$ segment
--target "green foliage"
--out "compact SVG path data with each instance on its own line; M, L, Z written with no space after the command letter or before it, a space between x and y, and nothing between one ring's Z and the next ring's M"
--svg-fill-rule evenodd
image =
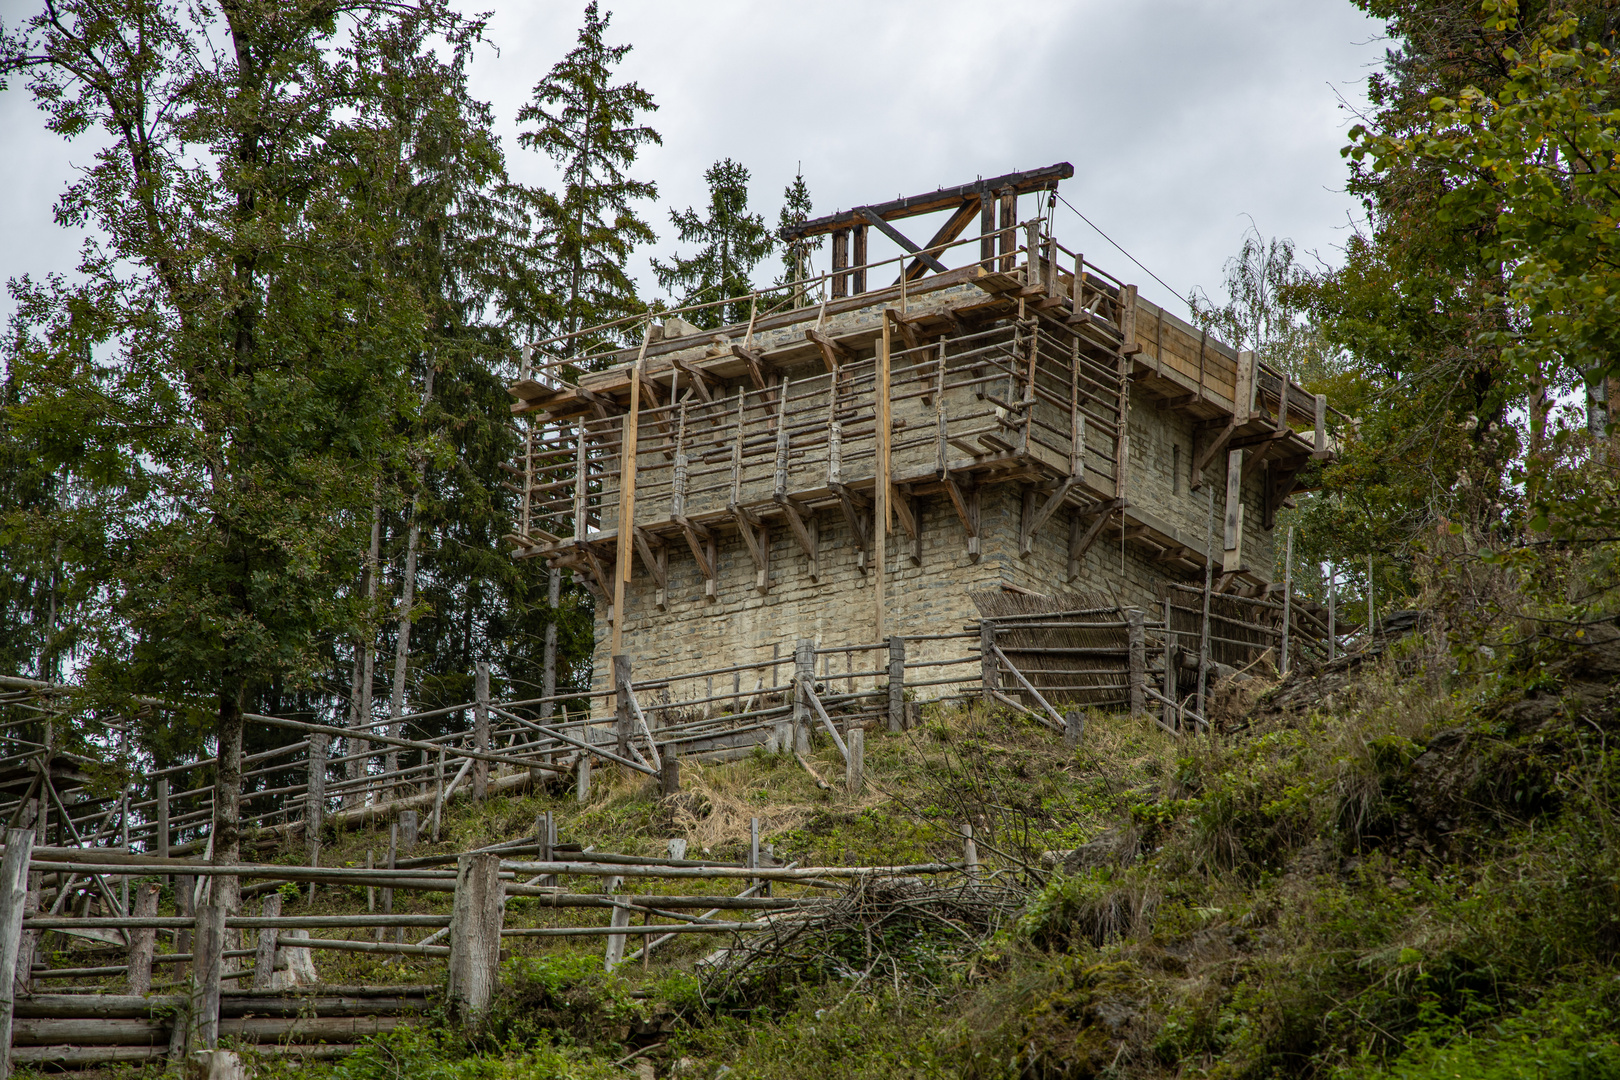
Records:
M564 187L560 196L546 195L540 202L549 249L548 293L561 299L552 332L571 333L642 310L635 284L625 268L635 245L656 239L651 227L636 214L633 203L656 197L656 185L627 175L643 145L662 143L654 128L636 122L639 114L657 110L651 94L635 83L613 83L614 71L631 49L629 44L609 45L603 40L612 13L599 15L596 1L588 3L575 47L534 88L531 100L518 110L517 122L537 125L519 134L519 144L545 154L561 167ZM572 351L583 352L590 342L572 342Z
M706 216L700 217L691 207L684 211L670 210L680 241L702 245L693 255L673 258L669 263L653 260L654 271L662 288L681 293L676 306L709 303L755 291L750 276L755 266L772 251L776 243L762 216L748 209L749 170L729 158L714 163L704 174L710 192ZM694 324L708 328L748 319L748 303L744 301L707 308L689 314Z

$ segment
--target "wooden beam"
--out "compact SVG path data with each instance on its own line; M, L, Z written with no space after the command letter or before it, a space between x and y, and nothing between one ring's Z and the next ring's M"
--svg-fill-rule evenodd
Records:
M1190 490L1198 490L1202 487L1204 470L1214 458L1228 443L1240 424L1239 418L1235 415L1219 433L1203 449L1196 449L1200 436L1198 432L1194 431L1194 444L1195 448L1190 478Z
M711 557L715 546L713 535L711 531L683 517L677 520L698 568L705 581L705 598L717 598L716 567Z
M805 332L806 339L814 343L820 348L827 371L835 376L839 371L842 363L854 361L854 356L847 348L815 328L808 328Z
M970 561L977 562L980 556L979 513L978 492L976 487L965 492L953 478L946 476L942 482L954 509L964 529Z
M916 349L919 344L918 338L914 328L904 319L895 308L885 308L885 316L900 333L906 342L907 349Z
M730 349L733 354L744 361L747 366L751 380L756 390L764 390L766 386L763 373L763 359L758 351L746 348L737 344L733 344Z
M925 246L924 250L930 251L953 242L958 238L980 209L980 199L975 193L967 197L957 209L938 230ZM923 277L927 267L920 258L912 261L904 270L902 276L910 282ZM895 284L899 284L901 277L897 277Z
M662 541L648 533L644 528L636 527L634 531L637 550L647 571L657 584L656 606L662 608L666 606L667 590L667 560L660 557L665 548Z
M641 380L647 347L650 341L652 323L649 319L632 372L629 411L624 420L617 529L617 555L613 586L614 620L611 635L611 655L620 655L622 651L622 630L625 589L632 572L633 558L637 458L636 451L638 436Z
M776 501L782 508L790 526L790 531L809 561L810 577L813 582L819 582L819 537L814 515L807 521L789 496L785 495Z
M871 208L863 207L854 211L887 236L904 250L916 256L930 268L943 274L948 268L931 255L921 249Z
M1116 498L1079 512L1072 519L1067 571L1068 580L1073 581L1079 576L1080 562L1085 553L1100 535L1115 511L1123 507L1123 499ZM1089 516L1091 520L1089 525L1082 529L1080 523Z
M671 363L676 369L685 373L690 377L694 388L700 400L706 404L714 401L708 382L715 377L686 360L678 357L671 357Z
M867 206L861 209L873 211L885 220L895 220L946 210L982 193L999 193L1005 188L1016 194L1053 189L1062 180L1072 178L1074 167L1065 161L1044 168L1017 172ZM850 210L809 220L781 230L780 237L788 240L830 233L847 228L857 220L860 211Z

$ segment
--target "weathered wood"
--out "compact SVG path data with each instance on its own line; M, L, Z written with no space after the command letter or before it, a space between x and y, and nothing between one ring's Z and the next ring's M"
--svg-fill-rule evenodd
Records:
M1065 747L1076 748L1082 745L1087 718L1084 710L1072 710L1065 711L1064 718L1064 737Z
M6 834L6 850L0 865L0 1078L9 1077L11 1070L10 1048L14 1041L14 1011L17 965L22 936L22 923L28 891L29 861L35 838L33 829L9 829Z
M147 929L133 929L128 937L130 941L128 970L126 980L129 993L133 995L144 995L151 990L153 956L155 952L155 930ZM155 917L158 909L160 886L155 883L144 883L138 887L134 902L133 917L138 918Z
M666 743L661 755L660 784L660 795L667 797L679 793L681 784L680 776L681 770L679 759L676 755L676 744Z
M305 796L305 819L304 836L307 849L313 858L318 849L321 839L325 816L327 755L330 736L316 732L308 741L307 782Z
M973 826L965 823L962 828L963 846L963 865L966 873L971 877L978 877L980 867L976 843L973 838Z
M453 1009L464 1018L477 1017L488 1009L498 984L499 945L504 909L503 889L499 876L502 861L496 853L480 853L462 856L458 861L457 883L452 913L448 994Z
M403 810L398 814L399 830L399 848L400 852L407 855L414 851L419 839L419 816L416 810Z
M995 624L989 620L982 620L980 624L980 649L981 671L980 682L984 697L987 703L1000 686L999 673L999 661L997 656Z
M862 793L864 786L864 728L855 725L846 734L845 738L848 749L846 764L846 788L851 795L858 795Z
M211 901L197 905L196 915L189 1037L186 1050L212 1049L217 1043L219 1032L219 1009L224 943L226 909L224 905Z
M906 646L904 638L898 635L893 635L889 638L888 689L888 730L892 733L903 731L906 725L905 674Z
M1146 641L1144 613L1135 607L1126 610L1128 653L1128 684L1129 708L1133 716L1141 716L1146 704L1145 682L1146 678Z
M490 697L489 664L480 661L475 668L474 743L477 751L487 754L490 749L490 726L489 715ZM473 766L473 798L481 803L487 798L489 782L489 762L476 759Z
M265 927L258 930L258 936L252 987L255 991L266 991L271 989L275 967L279 929L275 927ZM273 919L281 915L282 899L279 893L272 893L263 898L261 910L262 918Z

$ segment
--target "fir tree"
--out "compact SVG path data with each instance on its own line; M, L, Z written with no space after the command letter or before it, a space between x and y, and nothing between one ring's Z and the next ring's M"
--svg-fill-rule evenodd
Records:
M760 214L748 212L748 169L728 158L715 163L704 174L710 190L707 218L700 218L693 209L670 212L680 240L702 244L696 254L664 263L656 259L651 262L660 284L669 291L681 291L678 307L745 295L755 289L749 278L754 268L772 251L775 242ZM741 322L749 315L746 301L705 309L689 316L696 325L712 328L726 322Z
M657 110L651 94L635 83L612 83L613 72L632 46L607 44L603 40L612 12L599 16L595 0L586 6L577 44L534 88L532 99L518 112L518 122L537 125L519 135L521 145L544 153L562 167L563 193L546 201L545 215L554 251L552 273L562 308L560 330L569 333L640 310L635 284L626 271L626 262L635 245L655 240L654 230L631 209L635 201L656 198L656 184L632 179L628 174L642 145L662 142L654 128L636 123L638 114Z
M785 247L783 272L777 285L791 290L793 307L802 307L808 302L801 283L811 276L809 264L810 253L822 247L823 237L800 237L791 240L787 239L787 231L809 219L813 206L810 193L801 168L796 174L794 181L784 188L784 203L779 213L777 235L783 240Z

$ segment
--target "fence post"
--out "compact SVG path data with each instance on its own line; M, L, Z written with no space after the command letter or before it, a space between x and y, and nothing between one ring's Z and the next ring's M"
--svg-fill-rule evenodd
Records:
M481 662L476 665L474 741L476 750L483 753L489 753L490 731L489 713L490 697L489 664ZM489 762L485 760L475 760L472 767L473 793L475 801L484 801L487 795L489 772Z
M1285 545L1284 588L1283 615L1280 646L1280 674L1285 675L1289 672L1289 660L1291 609L1291 590L1293 535L1293 527L1287 530Z
M1140 609L1131 608L1124 611L1127 627L1129 655L1128 660L1129 706L1132 716L1140 716L1144 713L1146 696L1145 691L1145 635L1144 614Z
M455 1013L464 1018L476 1017L489 1007L497 987L501 931L503 919L503 886L499 877L500 856L496 853L478 853L459 856L451 922L448 995Z
M305 838L307 851L313 856L318 850L323 827L326 795L325 788L329 736L322 733L312 733L309 737L305 815Z
M806 755L810 752L811 713L807 693L814 687L815 640L801 637L795 644L795 685L794 706L792 714L792 742L783 750Z
M980 623L981 681L984 700L988 703L993 700L993 691L999 690L999 665L995 654L996 632L994 622L983 618Z
M972 823L964 824L962 829L963 843L963 860L966 873L971 878L977 878L979 871L979 862L976 844L973 838L973 828Z
M15 994L15 979L22 934L22 922L27 894L28 870L34 839L33 829L8 829L6 836L6 851L0 865L0 1078L9 1077Z
M666 797L680 792L680 762L676 754L677 744L667 741L660 749L660 794Z
M545 862L554 861L557 842L557 829L552 811L547 811L537 818L537 832L539 839L537 851L537 861ZM556 887L558 881L557 875L547 875L540 880L539 885Z
M904 690L906 650L904 637L896 635L890 635L889 647L888 730L893 733L902 732L905 727L906 715Z
M864 728L858 725L850 728L845 734L848 756L846 763L846 786L850 794L859 794L863 791L864 777Z
M591 784L592 762L592 755L588 752L581 752L576 767L576 802L580 805L584 805L589 801ZM591 729L586 728L587 738Z
M633 731L633 716L630 704L630 696L633 686L631 656L622 654L611 657L615 692L616 734L616 753L623 758L629 758L629 746Z
M160 777L156 783L156 845L158 857L166 859L170 857L170 827L169 822L170 782L168 777Z
M611 972L624 961L626 946L626 935L607 935L604 962L604 969ZM614 928L628 927L631 922L631 911L625 906L613 906L610 918L610 926ZM615 877L609 880L608 895L616 894L623 878Z
M127 990L131 995L144 995L150 991L156 931L150 928L136 928L129 931L130 948L127 975ZM160 888L158 884L149 882L138 886L134 900L133 915L137 918L151 918L157 915Z
M400 835L400 850L407 855L413 851L419 840L420 829L418 812L414 810L401 810L398 816Z
M441 745L438 750L435 771L435 791L436 795L432 813L432 842L438 843L440 836L442 810L445 799L445 767L446 753L445 748Z
M187 1051L213 1049L218 1041L220 997L226 909L211 898L209 902L196 906L190 1024L191 1028Z
M1328 605L1328 658L1330 662L1336 659L1337 652L1336 629L1336 603L1337 569L1335 564L1329 563Z
M1175 636L1172 630L1172 602L1167 588L1163 602L1164 633L1163 676L1162 683L1165 700L1162 704L1162 721L1166 727L1177 728L1176 718L1177 708L1172 703L1179 701L1178 673L1175 664L1176 651Z
M254 990L269 990L273 988L274 974L279 931L274 928L261 928L258 932L252 986ZM281 916L282 898L279 893L273 892L263 897L262 914L267 919Z
M1072 709L1065 712L1064 717L1064 742L1066 747L1075 748L1082 744L1086 722L1086 716L1084 711Z

